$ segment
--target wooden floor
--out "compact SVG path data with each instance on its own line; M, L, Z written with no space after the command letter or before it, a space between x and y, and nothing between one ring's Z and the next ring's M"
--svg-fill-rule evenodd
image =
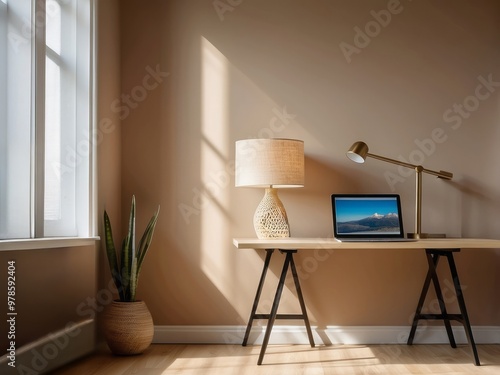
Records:
M172 374L232 375L279 374L293 375L338 374L360 374L364 375L375 374L439 374L444 375L479 374L500 374L500 345L477 345L482 366L478 367L472 364L469 346L459 346L456 350L447 345L340 345L311 347L300 345L269 345L262 366L256 365L261 346L211 345L156 345L151 346L143 355L128 357L113 356L106 347L89 356L53 373L57 375L83 374L88 375L149 375Z

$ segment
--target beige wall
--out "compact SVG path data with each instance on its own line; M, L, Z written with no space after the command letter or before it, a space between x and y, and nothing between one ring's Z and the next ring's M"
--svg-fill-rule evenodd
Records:
M390 172L400 180L391 187L402 196L407 231L413 227L414 174L402 178L394 166L372 160L361 166L348 161L344 153L355 140L365 140L373 152L453 172L455 177L450 183L424 175L423 230L457 236L497 238L500 225L499 160L499 43L500 7L497 1L263 1L220 1L228 6L217 13L212 0L121 1L121 65L122 119L121 183L124 212L133 193L137 198L141 229L158 204L162 207L153 245L143 268L138 294L149 305L156 325L242 325L248 317L264 256L253 250L234 250L232 237L253 237L252 217L263 191L234 187L234 142L238 139L269 136L304 139L306 156L306 187L280 192L295 236L332 236L329 194L345 192L393 192L385 176ZM419 252L381 251L338 251L331 254L302 252L297 258L308 308L314 325L408 325L425 275L425 257ZM499 325L500 252L494 250L462 251L457 260L473 325ZM287 290L282 305L283 310L298 311L296 299ZM281 270L278 255L268 280L272 283ZM356 31L367 28L372 38L361 40ZM358 48L348 60L340 47ZM262 298L268 309L272 295L270 286ZM490 78L495 82L488 87L476 88ZM450 276L444 272L445 287L449 286Z
M71 328L74 324L89 318L88 314L82 314L78 308L80 304L86 301L89 296L95 295L97 271L96 266L96 250L92 245L83 247L33 250L27 251L0 251L0 261L5 270L1 272L0 282L7 286L7 261L14 260L16 265L15 275L16 279L16 325L15 340L18 350L22 346L55 331ZM7 307L6 301L2 306L2 313L6 317ZM3 352L8 347L6 339L1 342ZM8 330L2 328L2 333Z
M121 237L121 125L119 115L112 105L119 101L121 88L120 75L120 16L118 0L102 0L97 2L98 6L98 17L97 100L97 129L103 135L98 146L98 232L101 237L103 225L102 221L104 209L106 210L110 218L115 236ZM99 290L107 288L111 279L103 242L101 242L99 256Z

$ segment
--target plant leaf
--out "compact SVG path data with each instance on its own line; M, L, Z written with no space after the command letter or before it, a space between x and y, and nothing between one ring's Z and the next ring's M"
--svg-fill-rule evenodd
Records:
M127 234L122 243L121 257L121 262L120 269L122 284L122 291L124 297L122 301L128 301L129 295L129 290L130 276L128 271L129 269L129 235Z
M133 258L132 263L131 271L130 288L130 296L129 301L134 302L135 300L136 291L137 287L138 280L137 269L137 258Z
M151 243L157 221L159 216L160 206L150 220L141 239L139 243L138 251L137 280L145 257Z
M139 266L143 261L152 239L157 220L159 215L160 208L159 206L155 213L151 218L140 240L137 252L137 256L139 260Z
M108 215L106 211L104 211L104 224L105 244L108 261L112 277L116 287L119 292L120 298L121 300L123 297L123 293L120 271L119 273L118 262L113 238L111 222Z
M135 256L135 196L133 196L132 199L127 236L125 237L122 248L121 260L122 260L121 268L122 276L122 282L124 290L125 300L130 302L130 285L132 269L132 261Z

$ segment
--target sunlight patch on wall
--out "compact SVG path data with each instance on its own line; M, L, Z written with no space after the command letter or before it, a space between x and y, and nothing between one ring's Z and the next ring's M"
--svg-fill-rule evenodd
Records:
M231 203L230 188L233 183L234 159L231 155L234 148L234 141L231 137L229 118L230 114L230 80L235 79L234 68L225 56L212 44L202 36L201 41L201 123L200 152L200 177L206 202L201 209L200 218L200 267L209 280L236 310L242 319L241 324L248 318L248 296L240 292L238 285L240 272L251 268L255 270L255 287L257 287L258 276L262 269L263 260L260 254L254 251L246 252L244 257L235 256L236 252L230 242L232 238L230 212L239 208ZM291 295L290 286L294 290L293 284L286 283L280 308L298 312L300 308L296 297ZM270 311L274 294L274 290L269 290L270 293L263 296L259 304L259 311L266 313ZM266 281L271 285L276 285L280 276L268 271ZM254 212L247 212L251 216ZM281 253L274 256L281 257Z
M230 302L232 284L229 278L231 274L230 254L227 254L228 228L230 228L229 217L227 213L229 209L229 191L230 177L227 171L231 144L229 140L228 107L228 89L229 81L228 62L225 56L207 40L202 37L201 42L201 135L200 144L200 175L205 195L209 197L201 212L201 221L200 264L201 268L210 280Z

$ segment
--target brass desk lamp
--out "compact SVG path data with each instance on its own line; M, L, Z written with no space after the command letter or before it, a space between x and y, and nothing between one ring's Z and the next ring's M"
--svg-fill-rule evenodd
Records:
M426 234L421 232L422 188L422 173L427 173L443 179L450 180L453 178L453 174L445 171L439 171L439 172L427 169L420 165L415 165L397 160L369 153L369 149L366 143L359 141L353 144L346 154L349 159L357 163L364 163L365 159L369 157L415 170L416 174L416 193L415 216L415 233L408 233L408 237L417 239L435 237L445 237L445 234Z

